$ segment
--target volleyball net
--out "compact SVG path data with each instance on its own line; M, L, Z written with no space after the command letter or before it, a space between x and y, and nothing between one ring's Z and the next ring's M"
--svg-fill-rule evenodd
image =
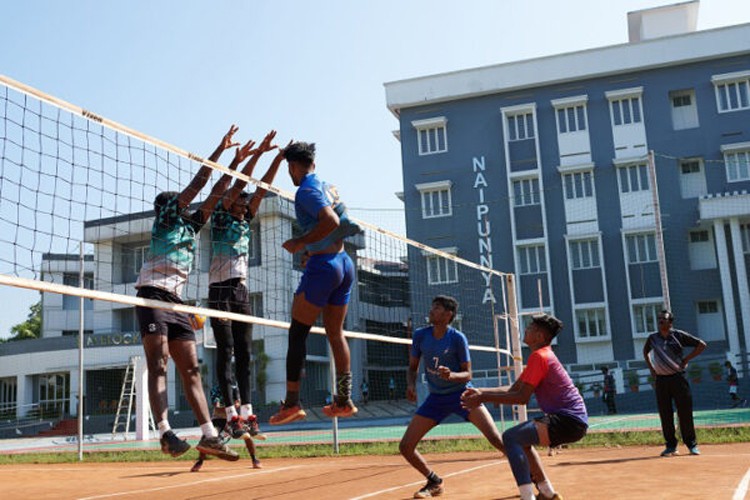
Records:
M132 420L138 410L126 401L131 390L127 381L136 367L133 357L142 356L135 306L155 307L253 324L253 403L263 422L284 395L286 346L292 299L304 267L300 254L291 255L282 248L283 241L303 233L295 221L293 195L223 166L232 159L233 151L226 151L218 164L4 77L0 77L0 285L40 291L41 339L28 343L24 353L8 348L0 375L0 403L8 417L63 420L78 414L77 400L84 396L85 433L98 432L123 420ZM440 294L462 297L454 326L467 334L477 385L511 385L522 360L516 318L512 313L514 277L463 259L448 250L429 247L376 224L356 218L362 232L346 240L345 249L356 265L356 279L344 329L351 349L355 401L363 403L362 416L376 418L409 414L411 408L404 397L412 331L425 325L433 297ZM206 199L217 177L226 174L269 190L251 224L247 283L253 315L247 316L208 308L208 274L213 258L209 222L197 234L194 262L179 305L136 297L135 283L151 247L155 197L163 191L183 191L203 164L215 171L191 208ZM301 396L313 417L331 396L330 355L323 329L318 324L309 339ZM174 368L169 368L169 395L172 426L195 424ZM199 335L202 379L207 393L215 381L215 340L208 320ZM74 355L79 332L84 332L84 372L81 387ZM254 172L264 172L271 158L262 157ZM27 365L29 350L33 351L34 369ZM343 200L354 207L357 203L341 193ZM423 398L426 392L424 381L419 380ZM34 433L33 425L21 433ZM217 143L224 131L217 130Z

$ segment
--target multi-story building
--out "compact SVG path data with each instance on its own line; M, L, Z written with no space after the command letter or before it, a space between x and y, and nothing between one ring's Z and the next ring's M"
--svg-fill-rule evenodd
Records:
M656 316L665 303L671 304L679 327L709 341L712 351L739 354L750 349L750 193L750 23L696 32L698 1L629 13L630 42L622 44L386 83L386 104L398 119L408 237L517 276L519 310L526 313L542 310L556 314L567 326L555 347L563 361L578 369L594 369L600 363L638 366L645 337L657 329ZM481 285L467 290L459 275L437 276L429 259L411 251L409 263L412 290L422 285L455 292L462 303L496 306L497 294ZM463 328L480 338L487 329L473 326L474 317L463 317ZM654 151L654 169L649 168L648 151Z

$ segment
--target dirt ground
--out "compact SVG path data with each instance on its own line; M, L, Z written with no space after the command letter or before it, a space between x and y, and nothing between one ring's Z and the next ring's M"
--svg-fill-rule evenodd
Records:
M399 456L361 456L336 458L274 459L263 460L263 469L252 469L248 459L232 463L215 460L207 461L200 472L190 473L191 462L30 465L0 466L0 495L1 499L140 499L167 498L171 500L207 498L225 499L231 497L246 499L409 499L425 480ZM701 445L702 456L683 455L661 459L659 447L593 448L563 451L555 456L543 456L546 472L556 489L566 500L585 499L720 499L737 500L746 498L750 476L750 443L723 445ZM490 453L454 453L427 456L428 461L445 481L444 499L518 499L517 490L507 461L501 455Z

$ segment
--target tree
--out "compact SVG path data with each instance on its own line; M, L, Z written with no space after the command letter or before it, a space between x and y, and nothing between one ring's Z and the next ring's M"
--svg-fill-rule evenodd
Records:
M12 327L11 330L12 335L7 341L14 341L41 338L42 316L42 305L41 300L31 306L30 307L30 311L28 315L27 320Z

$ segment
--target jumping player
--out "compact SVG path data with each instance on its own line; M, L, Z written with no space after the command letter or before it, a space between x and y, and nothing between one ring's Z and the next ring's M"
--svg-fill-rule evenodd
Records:
M211 420L201 380L191 315L147 307L136 307L148 370L149 401L157 423L162 451L175 457L183 454L191 447L186 441L177 437L168 422L168 408L166 370L168 358L172 357L182 381L186 397L201 427L202 436L196 448L201 452L229 460L238 460L238 455L221 442ZM156 198L154 204L155 216L148 258L143 264L136 285L138 297L172 303L181 304L182 290L191 271L194 257L196 234L208 219L217 203L229 185L232 176L224 174L213 188L209 196L194 213L188 212L188 207L210 178L213 169L204 164L183 192L162 192ZM225 150L239 145L231 139L238 129L233 125L209 159L216 162ZM233 169L250 153L253 141L238 149L232 164Z
M232 429L227 427L226 410L222 395L222 391L218 383L211 388L210 398L214 408L213 413L212 423L219 431L219 438L226 443L233 437ZM242 439L251 458L254 470L262 468L261 462L256 456L256 451L253 439L247 431L237 438ZM198 459L191 468L191 472L197 472L201 470L204 462L208 457L205 453L201 452ZM239 391L237 386L234 384L232 393L235 398L235 410L240 407ZM262 434L256 434L255 439L265 440L267 438Z
M433 300L429 315L431 326L418 329L414 332L410 353L406 395L408 400L416 402L416 388L417 372L421 360L424 366L430 394L416 412L402 437L399 448L401 453L410 464L427 478L427 484L414 494L414 498L426 498L441 495L443 491L443 480L428 466L423 457L415 448L427 433L449 415L454 413L475 425L497 450L504 451L502 440L487 409L481 403L469 411L461 407L461 393L471 386L472 371L467 339L463 333L450 326L457 313L458 303L453 297L437 296Z
M283 150L292 182L298 187L295 198L295 210L297 221L304 232L302 236L288 240L283 244L283 248L292 254L304 251L309 255L302 278L293 300L292 317L288 339L286 396L279 411L269 419L272 425L286 424L303 418L307 415L301 407L299 397L301 374L306 356L306 339L313 324L322 312L325 331L335 359L337 392L332 402L322 409L328 417L350 417L358 411L351 399L352 379L349 347L342 331L354 276L354 265L344 250L344 238L359 233L359 227L348 219L346 209L335 188L319 179L315 172L315 144L294 141Z
M557 447L562 444L576 442L585 436L588 426L587 411L581 395L552 350L550 344L563 326L561 321L549 314L534 315L524 334L524 342L532 351L526 367L518 379L508 390L468 388L461 397L465 409L475 408L484 402L507 404L527 404L533 392L544 415L537 419L520 424L504 432L502 437L506 454L518 486L522 500L535 500L532 482L532 472L538 488L540 499L559 499L544 471L538 455L534 450L533 445Z
M211 225L212 257L209 273L209 308L249 315L253 314L250 304L247 285L248 253L251 242L251 231L250 222L255 216L267 190L258 187L252 195L243 190L246 184L243 180L237 179L224 196L212 217ZM232 401L233 378L237 381L241 403L239 415L234 405L226 405L226 416L233 438L240 438L246 431L253 435L260 433L257 419L253 413L251 401L251 379L250 362L252 350L252 324L244 322L215 318L211 318L211 324L217 344L216 374L223 400ZM275 148L271 143L276 135L276 131L270 131L241 172L250 177L262 154ZM279 152L261 180L268 184L272 184L284 154ZM235 370L233 375L231 359L234 352Z

